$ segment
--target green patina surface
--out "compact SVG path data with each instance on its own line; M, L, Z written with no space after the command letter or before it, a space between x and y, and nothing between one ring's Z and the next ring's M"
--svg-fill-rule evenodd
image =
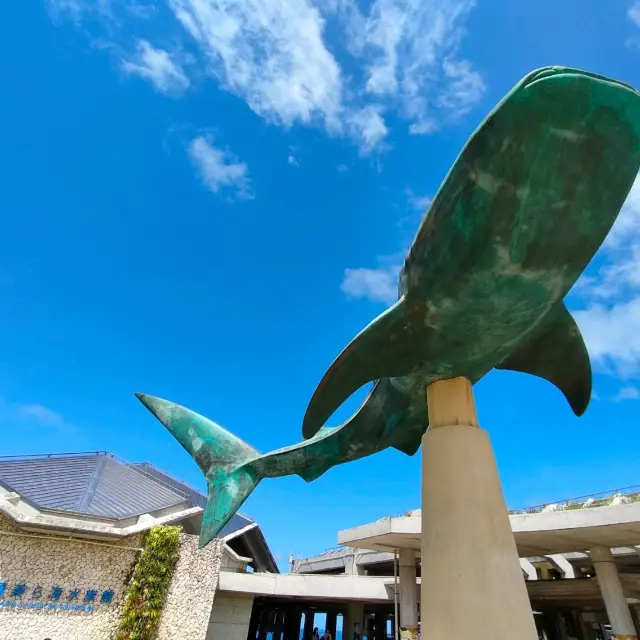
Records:
M602 77L556 66L531 73L503 99L471 137L443 183L419 229L400 276L399 301L365 328L331 365L311 399L303 423L303 442L263 455L210 420L176 404L152 396L138 395L195 459L207 477L209 497L201 532L201 545L213 539L262 478L296 474L311 482L331 467L393 447L411 455L416 452L428 423L424 388L436 381L464 375L474 383L494 368L522 371L547 379L562 391L577 416L586 411L591 395L591 367L581 334L562 301L608 234L640 168L640 96L633 88ZM327 419L358 387L375 380L374 387L356 414L340 427L323 427Z

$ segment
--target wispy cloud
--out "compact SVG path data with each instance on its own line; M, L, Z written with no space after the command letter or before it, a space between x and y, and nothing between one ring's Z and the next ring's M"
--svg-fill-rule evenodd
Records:
M18 424L25 427L53 429L65 432L76 431L75 427L68 422L62 414L48 407L38 403L31 403L9 402L0 397L0 423L3 423L14 426Z
M203 136L199 136L191 141L189 148L189 154L206 188L215 193L225 189L231 190L235 196L241 199L251 199L253 195L247 173L248 169L246 164L238 161L236 157L228 151L215 147L210 140Z
M626 386L621 388L617 394L613 399L613 401L618 402L628 400L636 400L640 399L640 390L634 387Z
M351 130L353 137L359 141L362 154L367 155L377 148L381 142L388 134L388 130L382 116L380 107L376 105L371 105L352 112L348 118L348 124Z
M239 0L231 3L226 0L170 0L170 5L176 17L206 55L208 70L224 88L242 97L253 110L268 121L288 126L297 122L308 123L317 118L330 128L337 128L341 99L341 74L339 65L324 44L322 34L323 22L317 9L305 0Z
M366 66L365 91L379 100L384 98L411 122L410 129L414 134L428 133L436 129L442 124L461 117L475 105L485 92L485 83L469 61L459 57L460 46L464 33L464 24L474 4L473 0L374 0L368 15L362 15L354 1L340 3L342 14L347 16L351 38L351 50Z
M628 10L628 18L638 26L640 26L640 0L635 0Z
M47 407L40 404L23 404L16 406L17 413L22 417L33 421L45 427L62 427L65 423L63 416L59 413Z
M137 75L152 83L158 91L164 94L177 97L183 94L189 86L190 82L181 66L177 63L167 51L154 48L147 40L140 40L137 44L137 52L132 60L126 60L122 62L122 68L128 75Z
M466 114L486 91L481 75L459 52L473 0L374 0L365 11L355 0L168 0L169 9L176 20L172 23L137 0L47 0L59 11L77 21L85 12L110 16L124 13L143 18L150 28L156 25L163 38L183 43L195 56L186 70L169 51L154 48L145 38L132 41L137 53L121 63L126 72L145 78L164 94L177 97L190 87L189 73L212 76L221 88L242 98L255 113L267 121L287 128L297 124L323 127L330 135L345 135L359 145L363 156L389 147L384 142L388 136L387 115L404 117L412 133L427 133ZM111 38L130 43L131 21L108 18ZM352 58L341 60L333 52L348 49ZM127 33L115 34L119 23L128 25ZM340 64L348 62L348 73ZM330 26L331 40L326 39Z
M405 195L406 195L410 205L416 210L420 212L425 213L431 204L432 200L432 197L427 195L420 196L415 193L411 188L405 188Z

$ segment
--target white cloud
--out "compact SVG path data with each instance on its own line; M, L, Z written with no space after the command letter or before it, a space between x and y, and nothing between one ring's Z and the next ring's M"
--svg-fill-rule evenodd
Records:
M17 405L17 411L22 418L31 419L43 426L52 427L62 427L65 423L63 416L57 412L47 407L40 404L24 404L20 405Z
M215 193L225 188L233 189L236 196L242 199L249 199L253 197L249 180L247 176L248 169L246 164L239 162L230 152L214 147L212 143L203 136L199 136L191 141L189 148L189 154L196 167L201 178L206 188Z
M210 71L224 87L242 97L256 113L270 121L289 126L297 121L307 123L318 117L330 128L338 128L338 114L340 109L342 88L340 68L333 56L324 45L322 33L324 23L318 11L306 0L170 0L170 5L178 19L207 55Z
M139 40L137 44L137 53L134 60L123 61L122 67L129 75L137 75L152 83L159 92L169 95L179 96L189 87L190 83L181 66L173 60L170 54L162 49L155 49L145 40Z
M459 58L460 43L464 34L464 23L474 4L473 0L375 0L367 17L360 13L354 1L341 11L350 23L351 51L364 61L367 68L365 90L380 99L385 95L392 104L397 103L401 114L411 120L410 131L415 134L428 133L436 129L442 122L458 118L468 112L484 94L485 86L481 75L473 69L469 61Z
M573 313L584 335L587 346L596 367L611 374L626 377L640 376L640 176L635 182L622 210L599 255L603 263L595 274L583 277L577 285L575 290L582 300Z
M397 298L397 283L399 268L396 264L373 269L365 268L345 269L344 278L340 288L348 296L355 299L366 299L391 305Z
M288 158L287 159L288 164L292 165L293 166L299 166L299 163L295 156L293 154L289 154Z
M382 113L389 119L398 115L408 121L411 133L428 133L467 113L485 92L483 78L459 52L466 22L475 0L373 0L365 10L357 0L168 0L169 9L185 31L167 34L167 24L160 12L149 11L151 5L132 0L48 0L77 18L81 11L106 14L124 6L127 19L109 19L109 40L128 41L129 34L119 35L115 30L131 23L131 15L142 17L151 30L157 19L164 38L190 37L195 62L224 89L242 98L255 113L269 122L286 127L299 124L324 127L329 134L352 137L365 156L380 147L389 132ZM187 89L190 81L182 68L166 50L155 49L145 40L139 40L136 56L123 62L123 69L151 81L163 94L178 95ZM351 55L344 73L333 52L346 49Z
M640 1L636 0L630 7L628 10L628 15L629 19L633 21L636 25L640 26Z
M72 432L77 431L75 427L67 422L64 416L58 412L46 406L36 403L7 402L3 397L0 397L0 424L10 425L13 429L18 425L22 428L42 428L53 429L66 432Z
M382 117L378 106L371 105L351 113L348 122L354 137L359 140L362 154L367 155L373 151L387 135L388 130Z

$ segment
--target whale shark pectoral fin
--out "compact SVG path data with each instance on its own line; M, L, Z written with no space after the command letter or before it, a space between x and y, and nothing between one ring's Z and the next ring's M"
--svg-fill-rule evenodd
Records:
M590 359L581 332L564 303L560 302L557 307L551 312L550 317L531 340L522 345L496 368L531 374L547 380L557 387L565 396L575 415L580 416L585 412L590 402L592 391L592 373Z
M336 409L356 391L368 382L383 378L397 377L408 374L423 357L424 340L415 339L415 334L423 325L422 315L413 322L404 297L401 297L399 301L373 321L353 339L328 369L315 391L306 410L303 423L303 437L307 439L314 436Z

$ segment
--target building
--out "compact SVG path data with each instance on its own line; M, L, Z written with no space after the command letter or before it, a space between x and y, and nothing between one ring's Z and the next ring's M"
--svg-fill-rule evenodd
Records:
M338 532L339 548L293 562L291 573L281 575L258 524L238 513L211 544L199 551L197 541L206 496L148 463L129 464L105 452L92 453L0 458L0 639L105 640L113 638L122 620L122 609L151 532L161 525L180 525L179 556L160 616L158 640L298 640L310 637L313 626L325 626L334 632L343 627L344 640L352 640L354 632L371 640L384 640L394 633L396 619L401 628L416 628L419 620L420 550L421 519L419 510ZM636 633L640 603L640 493L620 492L604 497L511 514L511 523L540 637L549 640L607 640L610 631L621 634ZM326 625L316 624L319 613L326 614Z
M638 635L640 627L640 493L629 491L615 492L597 499L591 498L514 513L510 517L522 569L540 637L555 640L607 638L611 630L620 635ZM397 587L400 624L415 625L419 618L419 584L421 580L420 549L421 525L420 510L389 518L338 533L338 541L343 546L316 556L295 560L292 570L300 575L329 576L348 575L390 581L389 576L399 575ZM389 603L384 610L379 602L364 601L362 610L357 610L358 625L371 636L375 635L376 617L380 620L384 611L391 616ZM391 593L396 594L395 581L391 583Z
M266 573L279 571L258 524L238 513L221 532L221 537L203 550L197 549L197 538L206 496L147 463L129 464L105 452L0 458L0 637L14 640L48 638L55 640L105 640L112 637L120 622L121 610L136 563L144 547L145 533L158 525L181 525L180 554L160 622L158 637L162 640L179 637L188 640L208 640L218 636L214 602L220 570Z

